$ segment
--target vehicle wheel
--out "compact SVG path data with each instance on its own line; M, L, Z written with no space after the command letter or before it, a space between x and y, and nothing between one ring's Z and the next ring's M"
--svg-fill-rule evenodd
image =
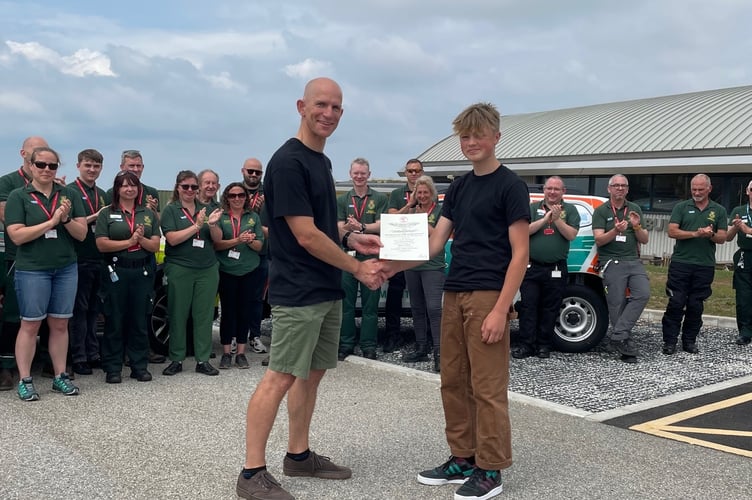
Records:
M564 352L585 352L599 344L605 335L608 327L608 309L604 298L597 292L583 285L571 284L566 287L555 329L554 343L557 350Z
M152 350L158 354L167 355L169 346L169 330L167 300L167 286L160 286L156 291L154 301L148 323L149 342Z

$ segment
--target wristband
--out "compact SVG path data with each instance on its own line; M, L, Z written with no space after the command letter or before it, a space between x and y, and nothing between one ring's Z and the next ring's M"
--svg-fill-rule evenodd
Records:
M344 234L341 244L342 242L342 246L345 250L349 250L350 248L348 244L349 237L351 236L352 232L353 231L349 231Z
M366 232L366 226L365 224L361 222L361 232L364 233Z
M63 225L65 225L71 222L72 221L72 217L68 217L65 221L62 222Z

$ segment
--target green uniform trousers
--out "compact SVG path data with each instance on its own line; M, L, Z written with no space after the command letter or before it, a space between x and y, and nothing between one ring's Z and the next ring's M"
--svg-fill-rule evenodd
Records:
M154 269L150 262L142 267L124 268L113 266L119 280L113 283L108 273L103 270L102 285L101 291L105 294L103 310L105 318L104 332L101 345L102 351L102 368L105 373L118 373L122 371L124 350L128 357L132 372L142 372L148 369L149 344L147 326L147 315L151 309L154 278Z
M362 350L371 349L376 349L378 329L378 304L381 290L371 290L365 285L361 283L350 273L342 272L342 285L345 295L343 302L343 308L342 323L340 333L340 352L352 353L356 340L355 308L358 291L360 292L362 314L360 334L360 346Z
M190 268L167 262L165 266L165 273L167 280L169 327L169 358L173 361L183 361L186 357L186 332L189 313L193 321L193 331L194 353L197 362L205 362L209 360L212 346L212 326L215 301L218 289L219 277L218 262L205 269Z

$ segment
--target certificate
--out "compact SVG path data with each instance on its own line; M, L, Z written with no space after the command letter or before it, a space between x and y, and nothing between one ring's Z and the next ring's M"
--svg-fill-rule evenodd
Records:
M427 213L417 213L415 214L382 214L380 219L381 223L380 238L383 246L380 250L380 258L390 260L424 261L429 259L428 230Z

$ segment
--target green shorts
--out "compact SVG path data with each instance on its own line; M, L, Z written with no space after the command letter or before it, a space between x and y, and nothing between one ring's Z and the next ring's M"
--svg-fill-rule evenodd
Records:
M336 368L342 313L342 300L337 300L299 307L279 306L272 306L272 340L270 354L269 369L282 373L287 373L299 378L308 379L310 370L323 370Z

